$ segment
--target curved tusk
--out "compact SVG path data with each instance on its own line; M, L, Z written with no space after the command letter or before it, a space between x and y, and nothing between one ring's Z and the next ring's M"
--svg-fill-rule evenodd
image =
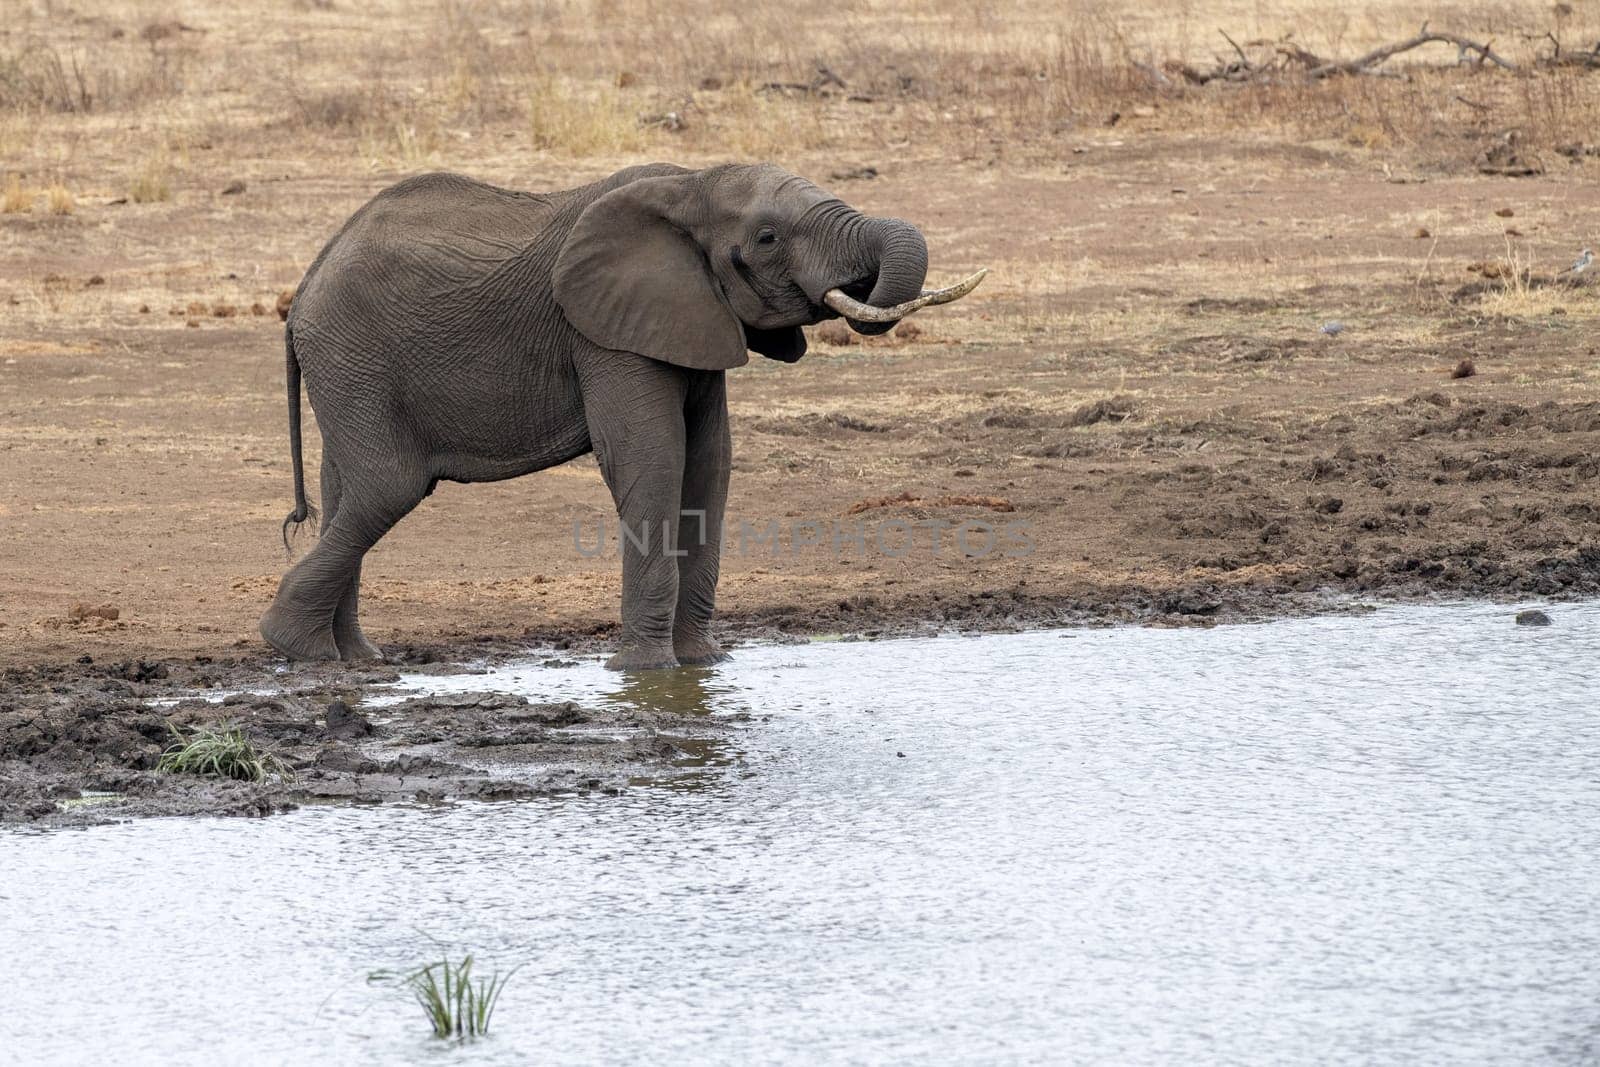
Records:
M986 276L988 268L982 268L970 277L952 286L934 290L923 290L919 297L887 308L880 308L853 299L837 288L828 290L824 296L824 303L833 310L856 321L877 323L897 321L922 308L952 302L972 292Z

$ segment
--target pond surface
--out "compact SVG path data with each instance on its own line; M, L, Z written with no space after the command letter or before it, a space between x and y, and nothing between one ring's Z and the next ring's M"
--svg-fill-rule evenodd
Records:
M316 808L262 821L156 821L78 831L0 835L0 970L7 975L0 1052L21 1062L688 1062L1593 1063L1600 1046L1600 605L1555 606L1551 628L1515 627L1505 606L1390 607L1375 614L1201 630L1113 629L740 649L734 663L624 687L593 663L416 682L437 690L520 686L534 696L661 701L753 716L681 778L641 784L624 795L446 807ZM415 1004L364 976L437 957L429 938L476 951L481 969L516 967L488 1040L459 1048L430 1040Z

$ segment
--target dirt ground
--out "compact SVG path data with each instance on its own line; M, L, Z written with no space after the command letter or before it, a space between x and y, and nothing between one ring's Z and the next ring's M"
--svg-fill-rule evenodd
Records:
M917 624L1020 625L1085 614L1117 618L1271 611L1277 598L1320 591L1569 596L1600 587L1598 289L1581 285L1503 292L1491 279L1510 221L1552 262L1592 238L1592 179L1441 177L1402 183L1325 152L1246 140L1225 150L1171 137L1088 145L1056 167L1001 174L969 163L930 185L925 166L907 163L868 181L830 183L863 209L908 216L926 230L938 279L987 263L994 277L965 303L923 313L898 335L864 344L820 344L796 367L759 360L730 374L736 458L719 614L730 630L871 631ZM287 563L277 529L290 504L281 326L271 304L296 278L295 259L259 258L254 235L293 226L298 262L384 180L248 179L248 193L170 207L87 206L66 220L6 217L5 273L11 306L41 300L50 310L0 337L0 662L10 665L267 655L253 628ZM613 512L592 458L495 485L444 485L371 553L364 578L364 623L382 646L605 634L618 615L616 546L594 557L596 530ZM174 228L208 247L207 268L162 275L158 255ZM528 176L534 189L583 177Z

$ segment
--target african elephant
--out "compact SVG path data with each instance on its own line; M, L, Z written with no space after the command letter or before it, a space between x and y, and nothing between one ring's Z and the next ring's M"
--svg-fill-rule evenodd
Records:
M513 478L594 452L624 528L647 536L622 538L622 628L613 668L650 668L723 659L710 630L731 456L724 372L748 362L747 349L790 363L807 350L801 326L844 315L856 331L881 334L912 309L964 295L981 276L933 294L921 292L928 255L920 232L904 221L865 216L807 181L772 165L727 165L696 171L661 164L629 168L594 184L544 195L510 191L448 173L425 174L387 188L358 211L320 252L294 295L286 327L289 428L295 503L283 531L313 515L304 488L299 394L302 377L323 438L321 539L284 577L259 627L268 643L294 660L380 659L358 624L362 556L441 481L474 482Z

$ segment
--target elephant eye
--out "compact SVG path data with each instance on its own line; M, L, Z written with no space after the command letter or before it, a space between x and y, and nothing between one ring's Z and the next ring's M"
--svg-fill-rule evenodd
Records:
M777 239L777 235L772 229L763 229L756 235L756 242L761 245L765 245L769 246L776 243Z

